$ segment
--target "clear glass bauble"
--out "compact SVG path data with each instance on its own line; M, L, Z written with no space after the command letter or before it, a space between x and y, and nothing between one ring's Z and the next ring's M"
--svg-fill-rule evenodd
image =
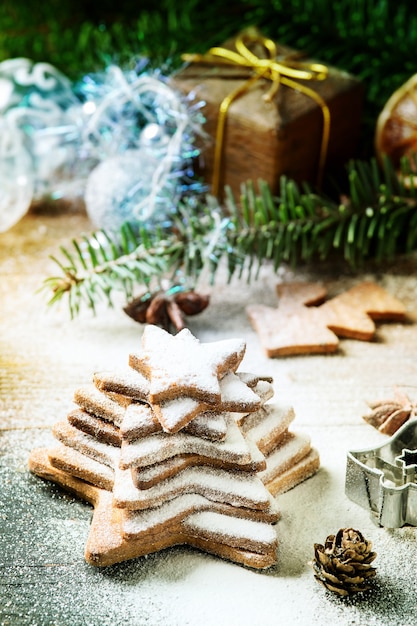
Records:
M24 145L19 133L15 128L10 128L4 118L0 123L0 232L4 232L16 224L27 212L32 202L34 190L34 184L32 160Z
M178 199L178 185L167 172L161 171L161 161L148 150L129 150L124 153L105 160L96 167L88 177L85 194L86 210L95 227L111 231L118 230L124 222L139 222L143 224L163 220L172 211L172 207Z

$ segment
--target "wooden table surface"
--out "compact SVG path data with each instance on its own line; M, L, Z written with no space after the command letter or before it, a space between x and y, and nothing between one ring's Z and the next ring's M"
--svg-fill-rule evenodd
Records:
M87 311L70 321L66 305L47 309L47 294L37 292L44 279L56 271L49 257L74 236L92 229L84 213L59 209L51 212L32 212L0 238L0 625L95 625L229 625L251 626L336 624L351 625L416 626L416 528L390 530L376 526L367 511L350 501L344 493L346 451L378 445L387 439L362 420L369 400L392 396L396 384L413 399L417 399L417 257L397 261L383 269L368 269L359 275L331 265L295 271L281 269L277 277L268 266L263 269L257 282L251 285L236 280L229 286L220 278L211 292L211 304L204 313L189 320L189 328L202 342L240 336L247 341L244 369L273 375L276 399L293 405L296 415L294 429L308 433L321 457L321 470L312 478L277 498L282 517L276 526L279 540L278 565L267 572L255 572L183 546L100 570L85 564L83 554L92 508L27 472L27 459L31 449L52 443L51 426L70 412L74 389L91 381L93 371L126 366L129 352L138 348L143 328L125 315L118 301L114 309L101 308L95 318ZM378 324L376 339L371 342L342 340L336 355L267 359L246 316L245 305L257 302L276 305L275 286L279 279L320 279L333 295L363 280L374 280L407 305L407 323ZM373 592L344 601L330 594L314 581L308 562L312 557L314 542L322 543L327 535L349 525L360 530L374 545L378 575Z

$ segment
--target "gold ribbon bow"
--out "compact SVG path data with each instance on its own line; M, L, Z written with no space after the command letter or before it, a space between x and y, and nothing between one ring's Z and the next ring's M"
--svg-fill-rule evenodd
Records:
M271 101L282 84L299 91L312 99L320 106L323 117L323 129L319 157L317 185L321 185L322 177L326 158L330 132L330 112L326 103L320 95L302 83L296 82L302 80L324 80L328 74L328 68L324 65L317 63L305 63L295 60L293 55L278 59L278 50L274 41L248 29L236 38L235 43L236 51L220 47L213 47L205 54L183 54L183 61L191 62L245 67L253 71L253 75L224 98L220 105L216 134L216 138L212 187L213 194L217 196L219 192L221 171L223 156L226 118L229 108L233 101L248 91L250 87L260 79L266 79L272 82L270 89L263 97L265 101ZM248 45L261 45L266 52L268 58L261 58L249 49Z

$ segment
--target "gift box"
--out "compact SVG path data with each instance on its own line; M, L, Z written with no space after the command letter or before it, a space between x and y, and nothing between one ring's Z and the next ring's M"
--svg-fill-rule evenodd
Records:
M359 136L364 88L359 80L345 72L306 59L295 50L275 44L253 28L242 33L219 48L213 48L205 55L183 55L187 63L174 77L176 87L197 100L204 101L205 129L209 137L202 150L201 172L214 194L220 196L225 185L229 185L236 194L240 193L242 183L248 180L264 179L274 192L278 191L280 178L283 174L299 182L306 181L319 188L326 167L338 168L355 154Z

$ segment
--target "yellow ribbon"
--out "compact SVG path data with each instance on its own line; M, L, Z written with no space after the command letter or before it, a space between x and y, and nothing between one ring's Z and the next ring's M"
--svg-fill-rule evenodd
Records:
M236 38L235 43L236 51L220 47L213 47L205 54L185 54L181 57L187 62L246 67L254 72L252 76L223 99L220 105L216 134L212 189L214 195L219 195L221 172L223 157L226 120L229 108L235 99L247 92L252 85L262 78L272 81L270 89L263 97L265 101L270 102L277 92L281 83L306 95L316 102L321 109L323 117L323 127L319 157L317 185L320 188L327 153L330 131L330 112L326 103L320 95L305 85L296 81L303 80L322 80L326 78L328 73L328 68L324 65L317 63L303 63L295 60L293 55L278 59L278 50L274 41L259 34L253 34L249 29ZM248 45L261 45L267 54L267 58L260 58L249 49Z

